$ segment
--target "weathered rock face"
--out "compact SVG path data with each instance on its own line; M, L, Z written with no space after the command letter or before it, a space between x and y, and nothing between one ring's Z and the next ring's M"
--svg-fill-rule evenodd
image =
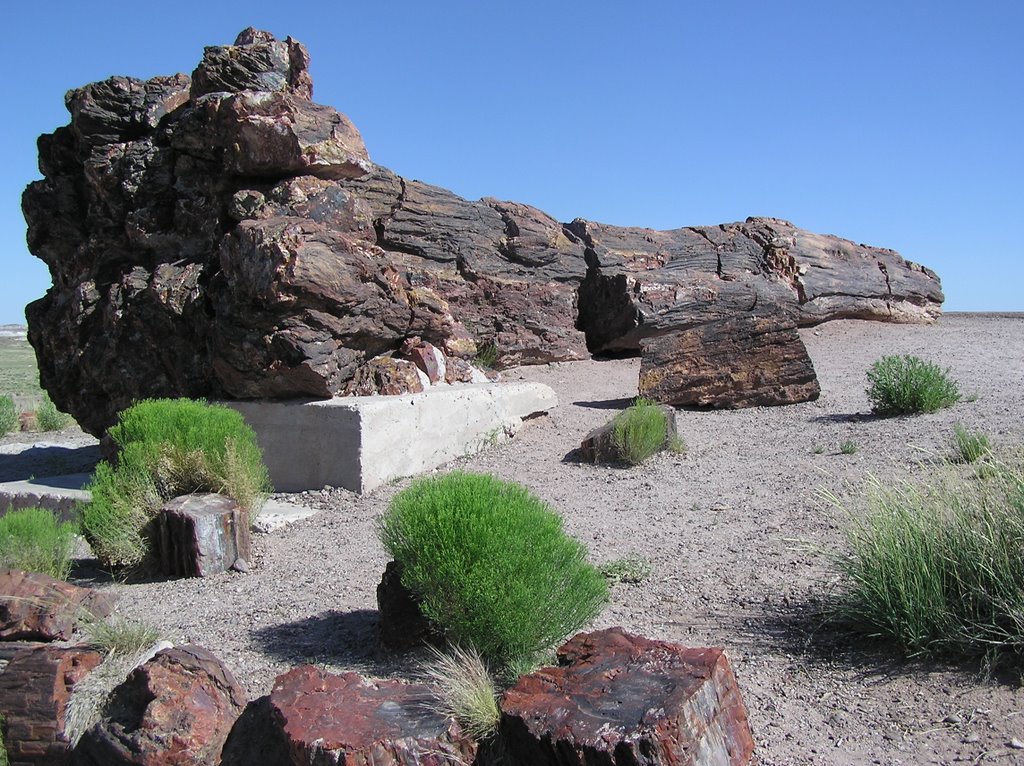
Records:
M75 763L90 766L168 766L184 764L216 766L228 735L247 702L244 691L224 665L208 651L198 646L181 646L159 652L155 657L133 671L125 682L114 690L106 708L106 717L84 733L75 750Z
M404 178L371 163L358 130L336 110L313 103L308 54L300 43L247 28L232 46L209 47L191 78L182 74L143 81L119 76L72 91L66 97L72 123L38 139L42 180L30 184L23 197L30 250L49 266L54 287L26 309L43 385L87 430L97 434L113 422L116 412L139 397L184 395L235 398L325 397L383 386L402 390L413 379L375 358L396 353L413 335L464 364L483 342L496 345L499 367L575 359L594 351L638 351L646 338L757 310L803 325L848 316L904 321L929 320L943 299L936 276L891 252L805 232L776 219L667 231L615 227L579 220L563 225L530 205L487 199L469 202L442 188Z
M114 594L89 588L84 588L52 578L48 575L17 570L2 570L0 574L0 641L27 640L53 641L70 639L75 629L84 621L91 618L103 618L110 615L117 599Z
M514 763L548 766L575 764L583 766L676 766L741 766L750 762L754 746L736 679L721 649L692 649L628 634L617 628L577 635L558 651L559 664L525 676L501 699L500 735Z

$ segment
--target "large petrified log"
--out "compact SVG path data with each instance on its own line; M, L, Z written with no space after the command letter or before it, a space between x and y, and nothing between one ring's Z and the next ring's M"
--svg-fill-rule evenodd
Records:
M87 620L104 618L112 613L117 597L112 592L80 587L54 578L42 573L3 569L0 573L0 641L30 640L35 641L69 640L76 629Z
M42 383L57 404L95 434L110 426L119 410L140 397L185 395L237 398L326 397L372 389L387 356L415 336L464 364L483 342L495 345L500 366L577 359L591 352L643 353L643 340L750 312L797 326L848 316L899 321L927 320L937 315L942 299L937 276L894 253L800 230L776 218L665 231L608 226L579 219L565 225L529 205L488 199L469 201L436 186L405 179L371 162L357 128L336 110L313 103L308 54L300 43L248 28L231 46L209 47L191 77L181 74L144 81L117 76L67 93L71 124L39 139L40 180L29 185L23 197L30 250L48 265L54 286L26 310ZM414 376L390 376L401 385L413 385Z

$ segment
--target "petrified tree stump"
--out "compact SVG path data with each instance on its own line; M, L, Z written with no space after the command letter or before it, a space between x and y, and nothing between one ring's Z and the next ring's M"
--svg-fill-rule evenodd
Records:
M160 571L167 576L203 577L230 570L239 559L249 562L251 554L251 540L248 515L230 498L217 494L193 494L172 499L161 508L155 520L154 545Z
M70 639L77 625L89 614L101 619L111 614L117 596L110 592L80 587L53 578L45 574L25 572L18 570L0 571L0 641L29 640L49 641Z
M48 645L37 645L19 651L0 675L0 709L5 719L5 744L8 761L14 766L33 764L59 766L70 762L70 743L65 731L67 709L73 687L103 660L98 652L82 647L60 647Z
M513 762L538 766L637 766L740 766L750 762L754 747L738 685L722 649L693 649L624 633L620 627L575 636L558 651L559 664L525 676L502 698L500 734Z
M432 623L423 615L416 597L401 582L402 565L395 561L389 561L376 592L380 616L379 623L381 641L388 648L394 650L404 650L427 643L436 643L443 639Z

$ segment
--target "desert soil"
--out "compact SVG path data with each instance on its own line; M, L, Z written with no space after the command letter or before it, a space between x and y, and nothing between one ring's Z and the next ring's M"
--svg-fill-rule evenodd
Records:
M488 472L523 483L565 516L568 531L587 543L596 562L635 554L651 562L654 574L640 585L616 585L595 627L620 625L629 631L693 646L725 646L746 700L760 764L1024 764L1024 697L1020 677L984 676L977 667L905 661L882 646L822 624L819 609L837 582L822 551L842 549L846 512L821 498L822 489L835 493L853 513L863 512L864 483L871 474L887 482L921 473L929 456L949 454L954 423L987 432L999 446L1024 445L1024 315L948 315L931 326L898 326L848 320L801 331L822 384L820 400L795 406L734 411L679 411L679 430L689 447L684 455L663 454L634 469L599 467L574 462L572 452L588 430L605 422L637 393L638 360L589 361L507 371L506 378L543 382L555 390L561 404L547 416L528 422L512 441L441 468ZM377 646L375 590L388 558L375 536L375 522L407 479L362 497L335 488L288 498L323 510L309 519L255 539L254 570L197 580L124 584L95 581L120 593L120 613L155 624L174 642L197 642L217 652L254 697L268 692L276 675L302 662L380 676L410 674L416 658L391 656ZM948 367L972 400L928 416L888 419L870 417L864 375L873 360L889 353L912 353ZM840 454L839 445L850 440L859 448L853 455Z

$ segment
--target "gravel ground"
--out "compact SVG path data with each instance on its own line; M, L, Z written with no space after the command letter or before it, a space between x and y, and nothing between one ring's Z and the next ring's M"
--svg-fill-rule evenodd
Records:
M1001 446L1024 444L1024 315L949 314L933 326L897 326L849 320L801 331L818 374L823 396L816 402L786 407L712 412L681 411L677 423L689 449L684 455L661 455L631 470L574 463L571 453L588 430L603 423L636 394L638 360L592 361L510 370L505 377L548 383L561 402L548 416L528 422L512 441L446 467L489 472L523 483L563 514L569 531L587 543L596 562L636 554L651 562L654 574L640 585L617 585L595 627L621 625L630 631L695 646L725 646L747 702L760 764L1024 764L1024 697L1019 678L986 678L975 668L903 661L881 647L822 628L817 612L834 581L823 557L812 549L842 547L844 512L819 498L822 489L833 491L856 513L868 475L886 480L918 473L928 453L947 453L954 423L986 432ZM220 656L254 697L268 691L276 674L307 661L335 670L356 669L378 677L409 673L412 659L385 654L377 647L375 589L387 559L373 529L392 495L409 484L404 480L363 497L337 489L288 497L323 510L305 521L255 539L254 571L196 580L126 584L96 582L121 593L120 613L156 624L172 641L201 643ZM864 373L874 359L889 353L912 353L949 367L965 392L978 398L932 415L882 420L869 416ZM839 445L848 440L859 446L855 455L840 454Z

